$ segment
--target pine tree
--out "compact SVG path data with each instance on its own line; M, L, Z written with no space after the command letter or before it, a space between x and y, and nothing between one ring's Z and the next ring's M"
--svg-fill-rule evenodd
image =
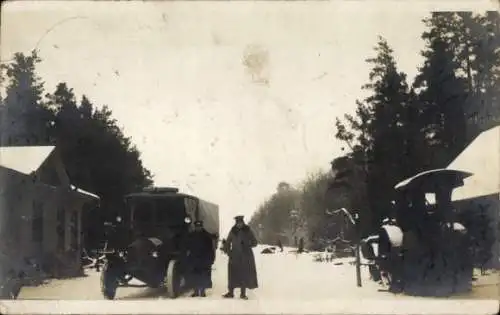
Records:
M87 227L87 241L94 245L101 233L102 221L120 215L127 218L127 213L120 213L123 211L122 202L124 195L141 189L152 184L152 177L150 171L144 168L138 150L117 125L117 121L112 116L112 111L106 106L96 110L91 102L85 95L78 104L73 90L64 83L59 83L53 94L47 94L47 105L55 114L54 136L70 179L74 185L97 194L101 199L101 206L99 210L87 212L84 220Z
M386 41L381 36L375 48L376 56L366 61L373 66L369 76L369 83L363 86L364 89L372 91L371 95L362 101L357 101L356 116L345 115L346 124L337 119L337 138L347 143L353 151L352 155L358 165L366 174L368 199L370 203L372 218L371 226L376 226L382 218L389 207L394 185L414 172L418 168L419 162L413 157L408 155L411 143L408 139L408 129L411 123L412 96L406 81L406 75L398 70L393 56L393 52Z
M92 116L94 112L94 109L92 104L89 100L85 95L83 95L81 100L79 110L81 114L81 118L88 120L91 119Z
M55 135L56 143L66 168L68 175L73 183L85 189L89 189L93 188L88 181L83 179L89 170L85 161L85 153L78 150L78 144L86 138L83 119L80 116L76 99L73 89L69 88L64 82L57 85L54 93L46 95L48 105L55 114Z
M53 119L52 114L47 108L43 101L43 83L40 77L36 74L35 67L41 60L38 56L35 50L28 57L20 53L16 53L11 63L1 65L2 75L2 81L7 81L3 110L3 119L1 128L2 140L2 145L44 145L51 144L50 133L51 123Z
M469 142L483 130L499 124L498 117L500 113L497 104L499 99L498 86L500 82L500 69L498 65L500 61L500 42L499 38L500 24L500 16L498 12L488 12L482 16L471 12L436 12L423 21L429 29L421 35L427 44L427 52L431 51L436 39L444 43L450 53L451 61L455 66L455 75L465 82L464 92L467 97L464 107L464 113L466 117L467 129L466 141Z
M435 168L445 167L464 149L466 142L466 119L464 111L468 96L466 79L456 76L457 66L453 59L453 55L448 44L439 37L431 38L427 49L423 53L426 60L415 81L414 86L421 90L418 99L423 109L420 119L425 135L434 157L432 164Z

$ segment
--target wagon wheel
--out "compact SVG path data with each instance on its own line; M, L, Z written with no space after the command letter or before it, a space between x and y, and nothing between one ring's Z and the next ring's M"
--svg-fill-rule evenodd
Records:
M167 271L165 277L165 283L167 291L167 296L172 299L177 297L178 296L180 292L180 288L181 276L179 272L178 264L177 260L173 259L171 260L170 260L167 267Z

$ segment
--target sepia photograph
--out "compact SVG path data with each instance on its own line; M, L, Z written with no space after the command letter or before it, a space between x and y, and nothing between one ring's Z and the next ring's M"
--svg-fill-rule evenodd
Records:
M500 15L493 1L6 1L1 4L0 66L0 313L55 313L244 314L402 313L407 314L496 314L500 290Z

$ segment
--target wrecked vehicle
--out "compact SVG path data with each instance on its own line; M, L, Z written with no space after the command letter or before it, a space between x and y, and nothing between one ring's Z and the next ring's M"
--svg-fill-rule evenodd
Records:
M420 173L403 181L395 186L396 199L394 203L394 213L382 222L378 233L363 240L361 248L364 257L374 262L373 266L370 270L371 278L377 281L386 281L390 291L418 295L445 295L470 290L472 285L473 266L472 261L472 253L468 231L456 218L456 212L452 204L451 196L454 189L463 185L463 180L473 174L455 170L443 169L436 169Z

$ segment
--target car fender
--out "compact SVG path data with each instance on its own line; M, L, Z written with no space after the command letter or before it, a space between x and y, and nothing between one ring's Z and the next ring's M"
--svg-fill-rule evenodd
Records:
M378 248L378 257L384 259L389 257L386 256L390 256L396 254L400 254L403 248L404 233L400 227L392 224L382 225L379 231Z
M404 234L401 228L395 225L390 224L392 225L384 225L380 228L383 232L384 230L387 235L389 240L392 247L396 248L400 248L403 246Z
M366 238L362 240L361 241L361 252L363 257L368 260L375 260L378 255L378 246L379 236L377 235L373 235L371 236Z

